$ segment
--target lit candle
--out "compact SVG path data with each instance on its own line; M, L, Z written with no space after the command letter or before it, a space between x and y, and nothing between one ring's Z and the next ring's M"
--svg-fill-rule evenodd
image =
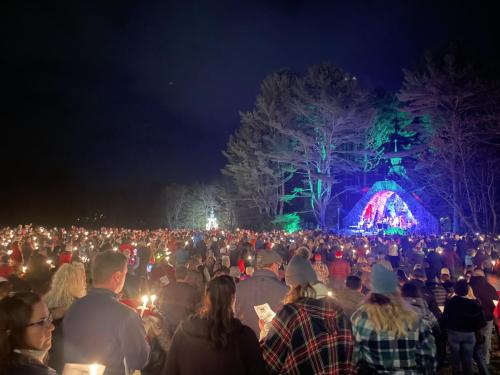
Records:
M156 299L156 295L151 295L150 297L151 303L151 305L154 309L155 305L154 304Z
M25 273L26 273L27 269L27 267L25 266L22 267L22 272Z
M147 308L147 304L148 300L149 299L147 295L143 295L142 298L143 305L138 308L142 311L141 312L140 316L143 317L144 312Z

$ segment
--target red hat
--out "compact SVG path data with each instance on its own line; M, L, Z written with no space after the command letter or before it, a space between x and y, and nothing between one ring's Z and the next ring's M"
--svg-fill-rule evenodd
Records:
M72 253L65 251L59 255L59 264L60 266L66 263L71 263L72 261Z
M337 258L342 258L343 255L341 251L336 251L335 256Z
M320 253L316 253L314 257L315 260L321 261L322 258Z

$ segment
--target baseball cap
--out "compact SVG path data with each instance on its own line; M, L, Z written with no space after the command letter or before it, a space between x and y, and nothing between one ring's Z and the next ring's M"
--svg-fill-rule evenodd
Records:
M273 250L268 250L264 249L259 252L257 256L257 264L258 266L269 265L275 263L281 264L283 261L282 257L275 251Z
M450 270L447 268L442 268L441 271L441 275L450 275Z

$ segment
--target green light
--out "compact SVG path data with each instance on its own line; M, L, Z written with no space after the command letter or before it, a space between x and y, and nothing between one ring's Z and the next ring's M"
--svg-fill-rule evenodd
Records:
M294 212L294 213L287 214L281 215L277 217L271 222L274 224L280 227L288 233L290 234L295 232L301 230L300 222L300 218L298 214Z
M391 227L387 229L384 232L385 235L405 235L405 231L401 228L397 227Z

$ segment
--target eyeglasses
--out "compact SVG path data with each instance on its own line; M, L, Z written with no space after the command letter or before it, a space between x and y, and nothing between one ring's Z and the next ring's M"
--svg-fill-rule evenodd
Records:
M51 315L45 317L39 321L26 325L26 327L34 326L47 327L53 322L53 319Z

